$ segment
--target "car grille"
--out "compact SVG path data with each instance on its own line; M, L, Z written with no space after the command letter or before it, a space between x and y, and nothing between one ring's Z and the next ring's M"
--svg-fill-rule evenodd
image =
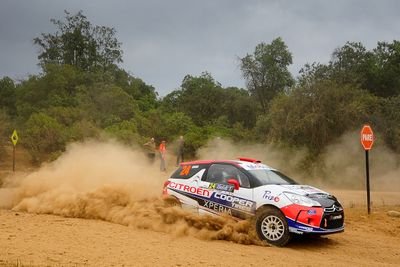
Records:
M330 212L325 211L321 221L321 223L320 227L326 229L334 229L342 227L344 223L344 213L342 209L340 211Z
M343 208L339 205L341 204L336 203L330 207L324 208L324 211L327 213L333 213L339 211L343 211Z

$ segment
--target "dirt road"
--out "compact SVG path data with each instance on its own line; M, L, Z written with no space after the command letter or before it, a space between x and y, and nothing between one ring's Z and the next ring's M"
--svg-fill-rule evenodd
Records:
M178 236L152 230L130 227L104 221L62 217L51 215L40 215L0 209L0 266L8 265L15 266L19 264L30 266L79 266L83 265L94 266L250 266L258 266L263 263L273 266L348 266L400 266L400 218L387 216L387 210L400 210L400 206L386 206L377 208L368 217L362 207L346 208L346 229L345 233L315 239L293 240L287 248L266 247L253 245L243 245L225 241L202 240L192 236Z
M73 144L59 159L36 170L7 177L0 191L0 266L258 266L262 265L275 266L400 266L400 218L389 216L387 212L393 210L400 211L400 189L393 184L390 192L372 192L373 214L366 216L365 192L358 191L322 189L334 193L344 205L346 229L344 233L319 238L294 240L285 249L259 245L248 222L234 222L221 218L208 218L185 212L178 208L165 207L159 198L162 185L168 174L158 172L157 163L151 164L138 153L121 145L110 143L102 144L90 142L86 144Z

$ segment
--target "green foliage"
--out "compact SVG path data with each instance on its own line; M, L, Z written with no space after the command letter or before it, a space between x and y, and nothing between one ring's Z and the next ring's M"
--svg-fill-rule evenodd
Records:
M88 87L84 86L79 87L77 95L78 106L84 111L85 117L92 118L99 127L104 128L123 121L132 119L138 112L138 107L132 97L119 87L114 85L100 84L96 84Z
M240 67L247 84L248 89L255 97L260 104L264 113L267 111L269 102L278 94L282 92L287 88L293 85L294 81L287 67L292 63L292 55L281 38L276 38L269 44L261 43L257 45L253 54L248 54L243 58L239 59L241 60Z
M376 125L380 133L382 133L386 144L392 149L400 153L400 94L399 96L390 98L386 98L380 99L380 105L379 112L376 116L374 120L374 125Z
M141 111L147 111L156 108L158 104L157 99L158 95L155 90L152 86L146 84L145 82L138 78L134 77L130 75L125 71L120 69L114 70L114 76L115 78L113 82L127 93L134 99L137 100L138 106Z
M67 129L68 142L81 141L82 141L88 138L96 138L100 136L101 130L92 122L87 120L87 119L83 119L75 122L69 127Z
M139 136L137 132L137 127L135 122L133 121L122 121L122 122L115 124L112 125L106 128L105 129L105 130L110 136L115 138L121 142L131 145L136 143L140 140Z
M10 118L5 109L0 109L0 158L1 160L4 156L4 147L11 142L10 138L12 131Z
M182 90L177 104L178 110L183 112L190 116L196 125L202 126L210 122L215 118L219 117L221 114L220 104L222 103L222 89L220 84L216 83L209 73L204 73L199 77L195 77L188 75L184 78L181 86Z
M65 139L64 128L53 118L43 113L33 113L26 123L24 129L20 135L22 144L29 149L33 158L34 162L40 162L51 157L53 153L58 153L64 150L65 146Z
M197 126L204 126L213 124L217 121L221 121L221 117L225 118L224 122L226 127L230 127L238 122L245 126L246 128L250 128L254 126L256 119L257 110L249 93L245 90L234 87L222 88L220 84L214 80L209 73L203 73L200 77L195 77L188 75L184 79L180 90L176 90L167 95L162 101L161 109L165 112L181 112L189 116Z
M167 147L172 149L174 141L182 134L185 139L185 154L189 157L195 157L196 151L211 138L221 137L230 138L238 142L275 142L289 149L304 147L309 151L303 167L310 167L328 144L334 141L347 131L357 129L364 123L370 123L381 134L387 146L400 153L400 42L379 42L375 49L369 51L360 43L348 42L333 52L331 61L327 64L314 63L305 65L296 82L288 70L293 56L281 38L274 39L270 44L261 43L256 46L254 52L240 59L240 67L247 84L247 90L234 87L225 88L208 73L204 72L199 76L185 75L180 88L160 99L154 87L117 66L122 60L121 44L115 38L115 29L92 25L81 11L74 15L66 12L65 20L50 20L58 27L55 33L43 34L33 40L40 49L38 58L43 69L43 74L32 76L16 85L8 76L0 79L0 148L8 141L13 127L19 128L20 141L37 162L54 158L63 151L67 143L92 138L112 137L129 145L141 144L150 137L154 137L156 141L167 140Z
M332 55L332 61L327 65L323 65L318 63L308 64L300 71L301 76L299 82L303 84L313 79L326 80L332 80L339 84L350 84L361 88L367 90L373 94L385 98L400 95L400 42L395 40L393 43L379 42L375 49L369 51L360 43L348 42L343 46L335 50Z
M374 94L378 96L385 97L389 97L396 96L400 95L400 42L395 40L391 43L383 42L378 42L377 48L373 49L374 57L374 64L371 69L368 73L368 84L364 87Z
M267 121L269 125L268 137L275 141L287 143L293 146L307 147L312 153L317 154L322 151L324 147L334 141L346 131L352 129L357 128L365 122L371 121L371 117L367 114L372 114L378 109L378 104L377 99L362 90L349 86L341 86L332 82L326 81L316 83L311 86L305 86L297 87L291 91L288 95L282 95L273 100Z
M72 66L66 65L59 66L55 65L46 65L46 74L42 76L32 76L27 80L22 82L20 86L17 89L17 113L23 120L27 120L32 113L39 112L45 109L56 106L70 107L78 105L74 97L76 93L76 89L78 85L83 83L84 79L84 74Z
M250 96L248 91L234 87L229 87L224 89L222 98L223 100L221 104L222 114L227 117L230 127L238 123L242 125L245 129L250 129L254 127L256 122L256 116L261 112L254 103L254 99Z
M53 19L50 19L52 23L57 26L57 30L54 34L46 33L42 33L41 36L34 39L34 44L38 45L41 50L38 58L42 66L49 64L58 64L62 65L66 64L75 66L79 69L83 70L104 69L108 69L111 65L122 62L122 55L121 44L115 37L116 32L115 29L103 26L93 26L87 19L80 10L76 15L72 15L65 10L65 21Z
M175 138L188 132L194 127L194 123L190 117L183 113L163 113L161 119L162 117L162 125L160 125L159 129L158 136L165 136L169 138Z
M3 77L5 78L0 79L0 108L2 108L11 116L15 116L16 110L15 104L16 100L16 88L14 83L12 79L8 77Z

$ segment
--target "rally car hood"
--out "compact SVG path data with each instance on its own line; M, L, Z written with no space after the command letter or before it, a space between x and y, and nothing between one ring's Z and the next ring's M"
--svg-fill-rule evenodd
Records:
M321 204L322 207L330 207L333 205L335 205L339 207L341 206L340 204L334 196L326 192L314 187L307 185L280 185L284 190L284 191L293 193L305 196L314 200Z
M326 192L314 187L307 185L281 185L279 186L283 187L283 191L285 191L297 194L306 196L321 195L328 195L330 194Z

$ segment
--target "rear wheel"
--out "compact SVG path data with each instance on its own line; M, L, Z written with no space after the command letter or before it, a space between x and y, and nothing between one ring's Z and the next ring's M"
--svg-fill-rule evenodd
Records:
M289 241L291 236L290 235L287 222L285 216L277 209L273 207L263 207L257 212L256 219L256 230L258 235L260 239L268 242L269 244L277 246L285 246Z

